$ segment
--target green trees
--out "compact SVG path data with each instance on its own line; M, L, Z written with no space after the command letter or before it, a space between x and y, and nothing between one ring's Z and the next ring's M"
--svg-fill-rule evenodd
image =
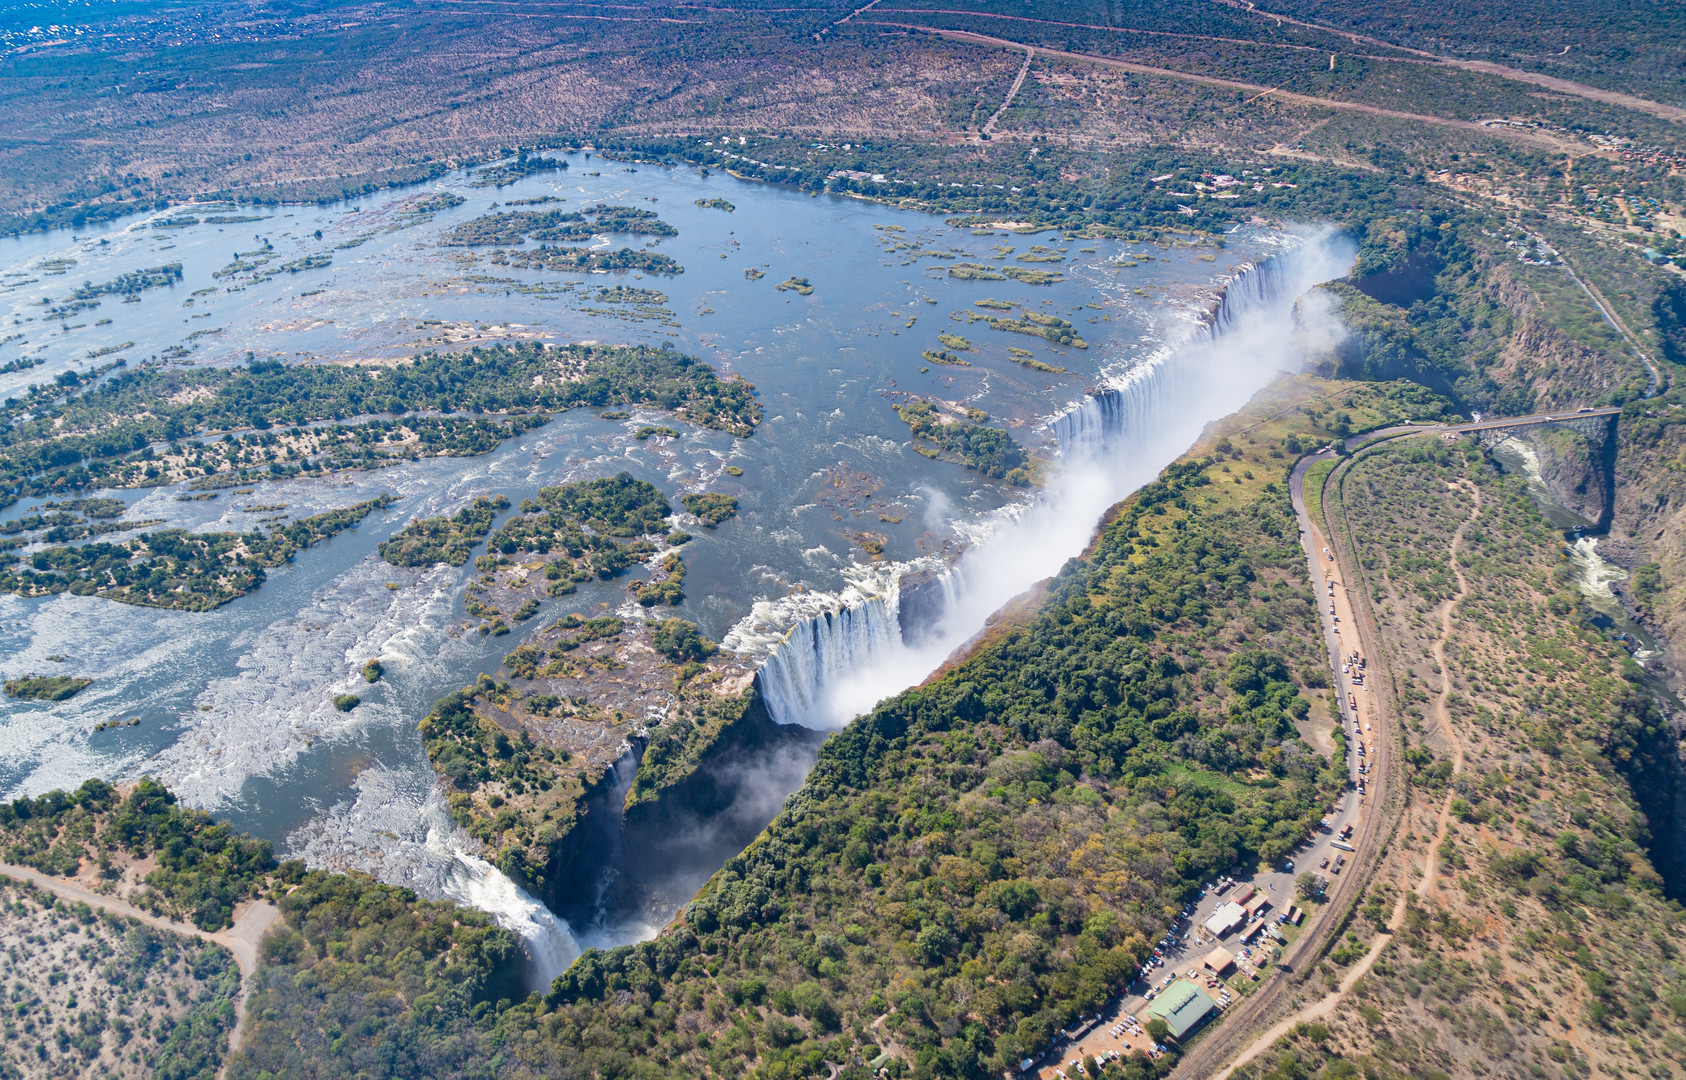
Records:
M391 539L378 545L378 554L389 563L399 566L424 566L440 562L460 567L467 562L474 546L489 532L496 515L510 506L510 500L502 495L477 497L455 515L413 520Z
M265 569L284 565L298 552L360 523L367 515L396 501L385 493L375 499L275 527L268 533L190 533L180 529L159 530L124 543L98 542L71 547L55 547L33 552L28 563L0 571L0 589L28 596L68 591L78 595L97 595L132 604L205 612L260 587L265 578Z
M1027 624L1006 627L940 678L887 701L828 740L808 781L759 840L727 863L659 942L588 954L556 985L545 1006L553 1054L567 1048L608 1065L595 1040L613 1016L616 1046L655 1045L646 1058L726 1071L756 1063L769 1076L800 1070L807 1054L834 1054L833 1038L876 1020L932 1076L990 1076L1043 1049L1052 1033L1105 1001L1133 972L1171 909L1217 871L1283 856L1315 822L1342 779L1298 742L1292 720L1307 708L1291 672L1314 663L1314 615L1286 495L1278 484L1236 510L1210 511L1199 497L1215 461L1183 461L1119 510L1088 559L1072 563L1051 584L1040 612ZM646 1015L717 986L728 992L723 1020L707 1049L673 1037ZM1246 645L1218 646L1212 635L1239 624L1251 627ZM740 990L765 987L767 1007ZM505 1026L530 1023L511 1012Z
M230 925L233 906L260 889L277 864L270 843L238 834L201 812L180 809L172 792L144 778L123 799L104 781L90 780L74 793L57 792L0 805L0 858L55 874L73 877L84 859L114 854L156 859L156 868L143 878L146 888L136 902L172 916L188 918L206 931Z
M687 512L696 516L706 528L714 528L737 513L738 500L734 497L712 492L682 495L681 501Z
M258 1080L307 1062L314 1077L493 1077L502 1074L495 1044L482 1029L490 998L520 994L512 977L517 954L515 937L478 910L422 900L409 890L381 884L363 876L308 872L280 902L286 926L265 942L264 961L248 991L247 1026L239 1052L231 1058L227 1075L234 1080Z
M967 467L995 479L1004 479L1016 485L1025 485L1031 481L1026 467L1031 461L1022 446L1006 431L973 422L967 422L943 415L929 401L915 400L894 406L898 415L908 425L915 440L954 454Z
M291 475L310 463L279 459L275 426L312 424L375 412L399 415L423 410L471 415L407 418L421 445L396 452L480 453L547 420L543 412L573 408L646 405L665 409L693 423L748 437L762 417L751 384L720 379L708 364L664 346L569 346L551 350L530 342L453 354L425 353L395 367L289 365L260 360L241 368L126 371L57 403L56 397L12 403L10 436L0 444L0 492L51 495L86 488L140 483L160 476L160 456L150 444L173 442L170 453L218 454L209 471ZM387 460L391 421L332 428L334 454L370 462ZM190 439L193 435L253 430L220 452ZM286 433L290 439L321 440L321 434L300 429ZM476 416L488 413L507 416L502 424Z
M699 662L706 659L717 651L718 645L701 635L698 625L687 620L670 618L656 624L652 643L659 652L675 661Z

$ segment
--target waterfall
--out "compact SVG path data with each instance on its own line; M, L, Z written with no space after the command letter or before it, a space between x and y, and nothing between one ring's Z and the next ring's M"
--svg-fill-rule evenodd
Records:
M1190 446L1208 423L1236 411L1282 371L1298 369L1296 300L1311 287L1346 273L1356 252L1350 240L1331 230L1303 237L1295 249L1246 268L1231 281L1208 318L1181 344L1117 375L1050 423L1060 449L1060 464L1037 500L997 520L992 531L919 591L939 596L920 596L921 627L904 635L899 618L899 574L854 602L806 615L778 642L756 678L771 715L777 721L827 729L838 728L887 697L922 681L983 628L990 615L1084 550L1104 512L1145 483Z
M532 992L547 993L554 979L565 971L581 951L568 927L544 905L487 862L454 847L447 847L443 839L430 832L427 846L448 851L453 860L442 885L444 895L458 902L490 913L499 925L518 936L527 953L530 967L528 987Z
M505 929L517 935L527 960L528 989L544 992L581 951L567 925L495 867L465 850L469 841L452 819L433 773L377 765L361 771L354 782L357 797L337 804L288 835L286 857L301 859L314 868L365 873L393 885L405 886L430 899L446 898L487 912Z
M1261 329L1278 340L1272 344L1286 344L1293 334L1293 303L1309 288L1325 280L1320 250L1307 252L1302 249L1248 266L1226 286L1218 303L1187 339L1174 350L1162 350L1140 365L1106 379L1082 401L1049 423L1064 458L1068 461L1100 459L1126 448L1127 439L1151 433L1156 424L1164 425L1166 408L1185 408L1200 400L1202 390L1226 401L1235 396L1209 380L1234 376L1234 353L1244 343L1259 338ZM1225 415L1196 405L1206 421Z
M900 602L898 582L893 579L884 594L870 596L856 605L829 610L797 622L760 669L757 680L771 715L781 723L796 723L815 728L835 728L858 714L857 702L828 693L836 673L868 666L878 657L901 646L903 636L898 613Z

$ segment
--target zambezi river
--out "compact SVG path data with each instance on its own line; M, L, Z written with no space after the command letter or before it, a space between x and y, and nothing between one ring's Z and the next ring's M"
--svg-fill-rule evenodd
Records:
M184 501L185 485L112 492L146 528L247 531L258 513L298 518L391 493L397 502L270 574L260 589L208 613L161 610L84 596L0 597L0 675L79 674L94 683L67 702L0 700L0 795L33 795L96 776L119 782L152 775L182 798L318 866L349 867L488 909L526 939L541 985L585 944L614 944L655 932L649 921L571 929L484 862L449 818L415 727L436 699L497 666L517 640L469 633L462 606L473 567L397 568L376 557L376 546L414 517L451 513L476 495L504 493L516 504L542 486L630 471L670 496L709 489L738 497L740 514L685 546L687 599L671 613L761 664L759 686L773 720L829 731L930 674L998 608L1081 550L1106 508L1135 489L1295 360L1295 302L1309 287L1346 271L1352 247L1332 232L1238 228L1220 249L947 225L944 218L689 169L625 164L577 151L559 168L493 187L485 170L460 172L428 185L322 206L190 205L87 229L0 240L1 397L118 359L191 364L374 362L508 341L672 344L756 385L766 419L750 439L688 426L650 409L619 419L575 409L481 457L427 459L321 479L258 482L214 500ZM486 247L442 244L451 229L494 210L581 210L601 204L650 210L678 230L675 237L597 236L585 247L648 247L678 261L680 275L514 270ZM893 406L918 398L983 412L1047 463L1039 488L1014 487L916 452ZM547 602L535 627L569 612L647 617L616 579ZM76 288L178 262L179 281L62 313ZM1069 321L1086 348L993 329L987 319L1029 312ZM1054 284L955 277L961 263L1051 271ZM684 427L679 439L636 437L651 424ZM357 669L373 658L388 674L369 686ZM770 779L779 798L801 781L800 771ZM331 699L351 691L364 703L341 713ZM31 512L41 500L22 499L0 521Z

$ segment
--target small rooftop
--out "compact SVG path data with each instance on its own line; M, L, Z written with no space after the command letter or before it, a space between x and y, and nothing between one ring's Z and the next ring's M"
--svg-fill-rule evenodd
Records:
M1193 983L1186 980L1178 980L1148 1007L1147 1011L1150 1016L1163 1020L1169 1028L1171 1036L1180 1040L1197 1027L1217 1008L1216 1002Z

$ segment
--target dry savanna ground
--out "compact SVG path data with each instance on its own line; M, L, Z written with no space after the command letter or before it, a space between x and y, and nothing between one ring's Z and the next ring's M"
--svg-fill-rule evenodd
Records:
M206 1076L213 1074L232 1025L239 974L233 957L219 946L142 925L135 920L94 911L85 905L60 902L47 892L0 879L0 993L5 994L4 1041L0 1046L0 1075L8 1078Z
M1562 539L1538 514L1518 477L1502 475L1478 448L1421 437L1361 458L1328 497L1342 509L1386 643L1386 670L1403 709L1410 802L1400 834L1342 941L1322 965L1330 989L1382 941L1375 963L1325 1017L1302 1025L1241 1073L1248 1076L1480 1077L1676 1076L1686 1045L1686 978L1679 908L1662 896L1662 882L1645 855L1647 823L1628 788L1674 741L1626 653L1585 620L1561 555Z

